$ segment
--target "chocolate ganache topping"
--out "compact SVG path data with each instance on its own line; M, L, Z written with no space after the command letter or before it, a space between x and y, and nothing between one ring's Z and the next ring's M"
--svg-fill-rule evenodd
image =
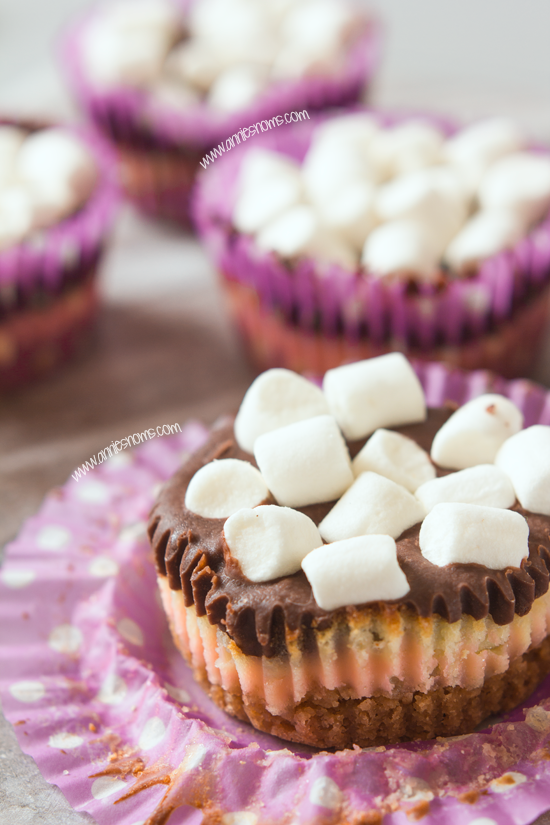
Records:
M285 629L299 631L307 644L308 629L327 627L348 611L357 611L362 606L346 607L331 611L321 609L314 599L311 587L303 571L266 582L254 583L244 577L238 564L230 560L223 536L224 519L207 519L185 508L185 494L190 480L201 467L215 459L234 458L245 460L257 467L252 455L239 448L234 436L232 419L212 431L210 438L165 485L151 513L149 531L159 575L168 577L170 589L182 590L186 606L194 605L199 616L206 615L211 623L219 625L247 655L279 656L285 649ZM452 623L465 614L480 619L490 615L499 626L510 623L515 615L528 614L534 600L548 591L550 564L550 517L524 511L517 502L513 508L525 517L529 526L529 555L519 568L491 569L479 564L452 564L439 568L423 557L419 545L420 523L409 529L397 539L397 558L410 586L409 592L400 599L369 603L369 609L388 610L408 609L423 617L437 614ZM452 408L429 409L427 421L393 429L411 438L429 452L435 434L451 414ZM298 508L318 525L336 502L332 501ZM366 439L347 442L352 459L365 444ZM437 468L438 477L450 472Z

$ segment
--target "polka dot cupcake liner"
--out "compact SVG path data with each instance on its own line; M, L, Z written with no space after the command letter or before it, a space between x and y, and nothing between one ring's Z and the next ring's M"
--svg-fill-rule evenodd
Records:
M104 141L86 130L72 126L67 128L86 144L91 151L98 168L98 182L89 199L75 214L17 244L0 250L0 390L9 389L44 375L78 351L89 336L93 327L98 307L96 276L112 225L119 198L113 154ZM14 123L1 118L0 123Z
M515 247L483 260L474 275L440 284L421 283L417 285L364 275L306 257L291 265L258 249L252 236L237 232L231 223L241 163L252 142L219 159L201 177L195 191L193 210L197 229L219 271L229 299L228 304L255 365L260 369L280 366L318 374L348 361L398 350L413 358L439 360L468 369L491 369L512 379L528 372L538 354L549 317L550 253L550 214ZM255 145L285 154L301 162L306 154L314 128L325 116L259 137ZM412 116L371 111L386 126L403 121ZM444 119L421 114L449 135L456 128Z
M185 227L190 226L190 202L192 189L200 161L208 151L250 124L287 113L306 110L311 112L333 106L342 106L354 103L364 97L380 60L381 48L381 28L377 21L370 17L364 31L347 51L344 64L336 75L330 76L309 76L295 80L285 80L274 83L251 105L235 113L218 112L204 104L188 110L178 110L153 99L146 91L127 88L101 89L94 85L83 64L81 42L94 18L94 12L81 20L67 33L61 54L67 78L80 105L94 124L112 142L120 162L122 183L128 196L147 213L177 221ZM189 5L188 0L180 1L184 14Z
M158 488L207 437L207 428L189 422L178 435L152 441L131 452L121 453L82 478L50 492L38 514L27 521L8 551L0 576L0 691L4 709L24 751L34 758L46 780L59 786L75 810L90 814L99 825L164 825L215 825L331 824L409 825L418 819L429 825L527 825L550 807L550 677L523 706L471 735L391 746L329 753L292 745L260 732L222 713L199 687L173 645L157 592L153 562L144 527ZM550 422L550 392L523 380L508 382L484 372L465 373L436 364L416 366L431 407L452 399L460 404L485 391L507 394L524 411L526 425Z

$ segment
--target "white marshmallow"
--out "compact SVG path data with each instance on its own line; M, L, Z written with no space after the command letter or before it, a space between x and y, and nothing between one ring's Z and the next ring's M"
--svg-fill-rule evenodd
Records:
M151 101L169 108L186 112L200 103L200 97L197 91L188 84L181 81L176 81L169 78L162 78L160 81L153 83L150 89Z
M286 369L272 369L263 373L255 379L246 392L235 420L234 429L236 440L242 449L252 453L256 439L262 435L293 423L329 413L328 403L320 388L298 374Z
M524 152L509 155L493 164L481 180L479 191L479 201L483 209L504 209L512 211L517 214L521 222L525 225L540 220L550 207L550 157Z
M365 152L361 150L361 146L344 146L341 141L333 139L330 134L325 138L321 132L310 146L302 165L302 173L305 191L308 198L315 205L322 206L331 200L335 192L352 183L368 183L373 181L375 172L373 165L369 162Z
M202 92L207 92L214 81L221 71L227 67L221 58L220 53L211 48L208 44L194 39L184 41L171 50L167 57L164 69L166 74L180 82L191 85Z
M312 587L315 600L320 607L326 610L332 610L349 605L358 605L373 601L397 599L405 595L410 589L406 578L397 561L397 550L395 542L389 535L369 535L336 542L317 548L303 559L302 567Z
M260 67L253 65L239 65L225 69L220 73L212 84L207 99L210 106L221 112L235 112L246 108L258 98L266 86L267 79L265 71Z
M301 191L301 183L299 175L289 172L278 176L272 176L265 179L260 183L244 187L237 197L233 214L233 221L236 228L240 231L246 233L254 233L261 229L300 201Z
M447 141L444 148L444 155L452 163L464 167L476 168L481 171L503 156L516 151L520 149L523 143L523 136L515 123L504 118L493 118L472 125L461 130Z
M440 160L444 138L439 129L422 120L411 120L402 124L382 130L374 137L370 147L370 155L384 179L397 175L414 171L436 163Z
M227 518L242 508L254 508L269 498L269 490L259 471L248 462L235 459L223 459L213 461L205 465L197 471L189 483L185 497L185 506L192 512L205 518Z
M388 222L375 228L366 239L362 253L361 261L368 273L376 277L381 277L398 273L412 273L423 278L433 276L437 269L441 240L437 233L430 226L415 220L403 219Z
M316 503L338 499L353 482L351 463L347 447L334 418L324 415L288 425L260 436L255 440L254 451L256 461L269 488L279 504L291 507L300 507Z
M467 210L465 193L457 176L448 170L431 168L417 171L398 177L381 187L376 198L376 211L380 218L385 221L404 219L416 220L433 230L435 252L441 254L449 241L456 233L466 218Z
M244 191L249 188L261 188L268 181L274 178L290 178L301 184L301 172L299 164L289 156L276 152L254 147L245 153L239 171L239 192Z
M333 542L358 536L379 534L388 535L396 539L406 530L423 519L425 514L424 509L418 500L402 486L374 472L365 472L360 475L322 521L319 526L319 532L325 541Z
M475 214L462 228L450 243L444 255L444 259L457 271L467 264L476 263L515 245L524 234L524 223L512 210L481 211Z
M430 512L437 504L454 502L475 504L491 507L508 509L512 507L516 499L514 489L507 475L493 464L482 464L423 483L416 491L416 496L425 508L426 512Z
M347 31L353 23L353 12L350 6L333 0L304 0L288 11L283 19L281 29L282 40L298 48L307 55L322 56L337 51L346 36Z
M275 252L283 257L287 258L306 253L314 241L315 237L319 230L319 221L314 211L310 206L298 205L291 208L265 226L259 233L256 239L257 246L262 250Z
M495 461L496 465L507 474L511 481L521 506L527 510L545 515L550 515L550 427L545 425L534 425L514 435L504 443L497 454Z
M377 429L353 460L352 467L356 477L364 472L371 471L390 479L413 493L418 487L435 478L436 472L428 454L413 440L396 432L384 429Z
M11 186L0 189L0 250L22 241L32 228L33 216L33 206L31 198L27 190L19 186Z
M325 228L312 208L304 205L297 205L280 215L262 229L255 240L258 246L262 250L275 252L285 258L291 258L300 255L308 255L322 262L337 264L347 269L353 270L357 269L357 258L352 247L336 235Z
M367 153L368 147L372 140L380 131L380 127L375 117L362 111L330 118L317 127L314 134L314 141L333 142L346 151L349 147L354 151L359 151L363 154Z
M38 131L28 136L23 143L17 156L16 173L19 179L39 191L54 191L65 185L73 201L71 208L88 198L96 184L98 172L94 158L85 144L75 136L60 128L50 128Z
M162 68L173 37L158 29L136 26L136 28L119 26L110 19L102 15L91 22L85 33L82 44L82 53L87 73L96 85L108 87L123 84L139 87L146 86L160 75Z
M477 465L493 463L499 449L506 439L518 432L523 426L523 415L514 403L503 396L496 394L486 394L476 397L455 411L435 435L431 450L431 458L436 464L449 469L463 469Z
M217 51L231 51L235 57L239 56L249 43L269 41L270 20L264 5L250 0L201 0L191 5L189 17L189 28L191 33L198 40L209 44L211 48Z
M365 182L348 183L340 189L335 190L333 197L319 206L319 213L323 224L332 231L340 235L355 248L359 250L363 247L366 237L376 224L376 219L374 211L375 189L372 184Z
M20 147L26 135L24 131L14 126L8 125L0 125L0 186L4 186L13 179L15 166L16 157Z
M290 508L267 505L251 509L241 509L228 518L224 525L224 536L232 556L238 560L242 571L247 578L254 582L268 581L283 576L288 576L297 572L304 557L321 544L321 538L315 523L306 515Z
M529 555L528 539L529 528L525 518L515 511L464 503L440 503L426 517L420 529L419 541L422 555L432 563L440 567L453 563L482 564L492 569L504 569L509 566L520 567L522 560Z
M363 438L382 427L393 427L426 420L426 406L422 386L407 359L400 353L389 354L328 370L324 377L323 388L331 411L346 437L351 440Z

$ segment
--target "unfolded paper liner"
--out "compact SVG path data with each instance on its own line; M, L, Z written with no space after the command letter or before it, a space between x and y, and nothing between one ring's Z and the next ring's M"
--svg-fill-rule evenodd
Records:
M0 389L13 387L49 371L72 355L92 329L98 306L95 277L111 229L119 198L116 180L116 167L113 154L104 140L79 127L67 126L90 150L98 168L98 178L94 191L78 211L51 227L36 232L28 239L0 251ZM0 123L18 123L2 118Z
M550 677L522 707L477 734L383 748L329 753L292 745L264 734L222 713L202 691L172 644L156 590L155 573L144 526L159 485L172 475L188 453L202 445L209 432L199 424L187 423L181 434L152 441L131 452L123 452L79 479L50 492L38 514L28 520L8 550L0 576L0 689L4 710L24 751L33 756L46 780L59 786L75 810L89 813L99 825L146 823L152 825L170 824L271 825L292 820L295 825L359 823L405 825L421 817L425 825L469 825L479 819L486 825L527 825L550 807ZM416 364L430 407L451 399L460 404L485 391L502 392L524 411L526 426L536 423L550 424L550 392L524 380L508 382L484 372L465 373L437 364Z
M504 251L481 262L474 276L463 278L449 277L443 286L423 282L415 285L395 280L382 279L304 257L292 265L258 249L252 236L236 232L231 223L240 165L251 144L220 158L202 175L195 192L193 209L196 226L226 284L233 314L258 367L278 366L320 373L345 361L400 349L411 357L442 360L468 368L491 368L510 377L524 374L536 357L548 318L548 287L550 283L550 214L512 249ZM286 153L301 163L307 150L313 130L322 117L280 132L260 136L253 145ZM411 116L373 111L383 125L398 123ZM444 120L422 114L450 135L455 127Z
M170 218L188 226L191 191L200 161L208 150L251 124L293 111L312 111L355 103L364 95L379 63L381 51L381 27L375 18L370 16L363 32L358 35L346 53L343 64L337 74L279 81L270 85L255 102L245 109L230 114L217 112L204 103L184 111L153 100L146 91L122 86L106 89L98 88L87 75L82 58L82 40L96 12L91 12L75 24L65 38L61 54L67 78L80 105L102 133L114 143L121 163L122 181L128 195L146 212ZM179 0L184 16L190 4L189 0Z

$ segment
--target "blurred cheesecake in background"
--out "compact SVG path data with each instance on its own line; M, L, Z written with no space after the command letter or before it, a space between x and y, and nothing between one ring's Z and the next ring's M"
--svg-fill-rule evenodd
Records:
M490 368L509 377L525 374L536 356L548 316L548 284L550 277L550 155L546 149L533 148L516 124L504 118L487 120L459 129L433 116L397 116L379 111L359 110L293 126L276 137L269 135L220 160L204 176L197 195L196 216L202 238L210 248L223 277L236 319L257 367L284 366L303 372L321 373L344 362L400 349L413 357L442 360L468 368Z
M361 8L340 0L204 0L184 4L165 0L122 0L97 8L67 36L64 53L67 76L83 109L117 147L127 193L148 212L188 223L189 193L202 157L214 147L227 145L227 140L250 125L279 116L354 102L363 97L378 62L380 37L376 22Z
M113 161L109 150L96 138L81 130L17 122L2 118L0 122L0 389L11 388L48 373L80 348L90 334L97 311L95 276L112 220L117 199Z

